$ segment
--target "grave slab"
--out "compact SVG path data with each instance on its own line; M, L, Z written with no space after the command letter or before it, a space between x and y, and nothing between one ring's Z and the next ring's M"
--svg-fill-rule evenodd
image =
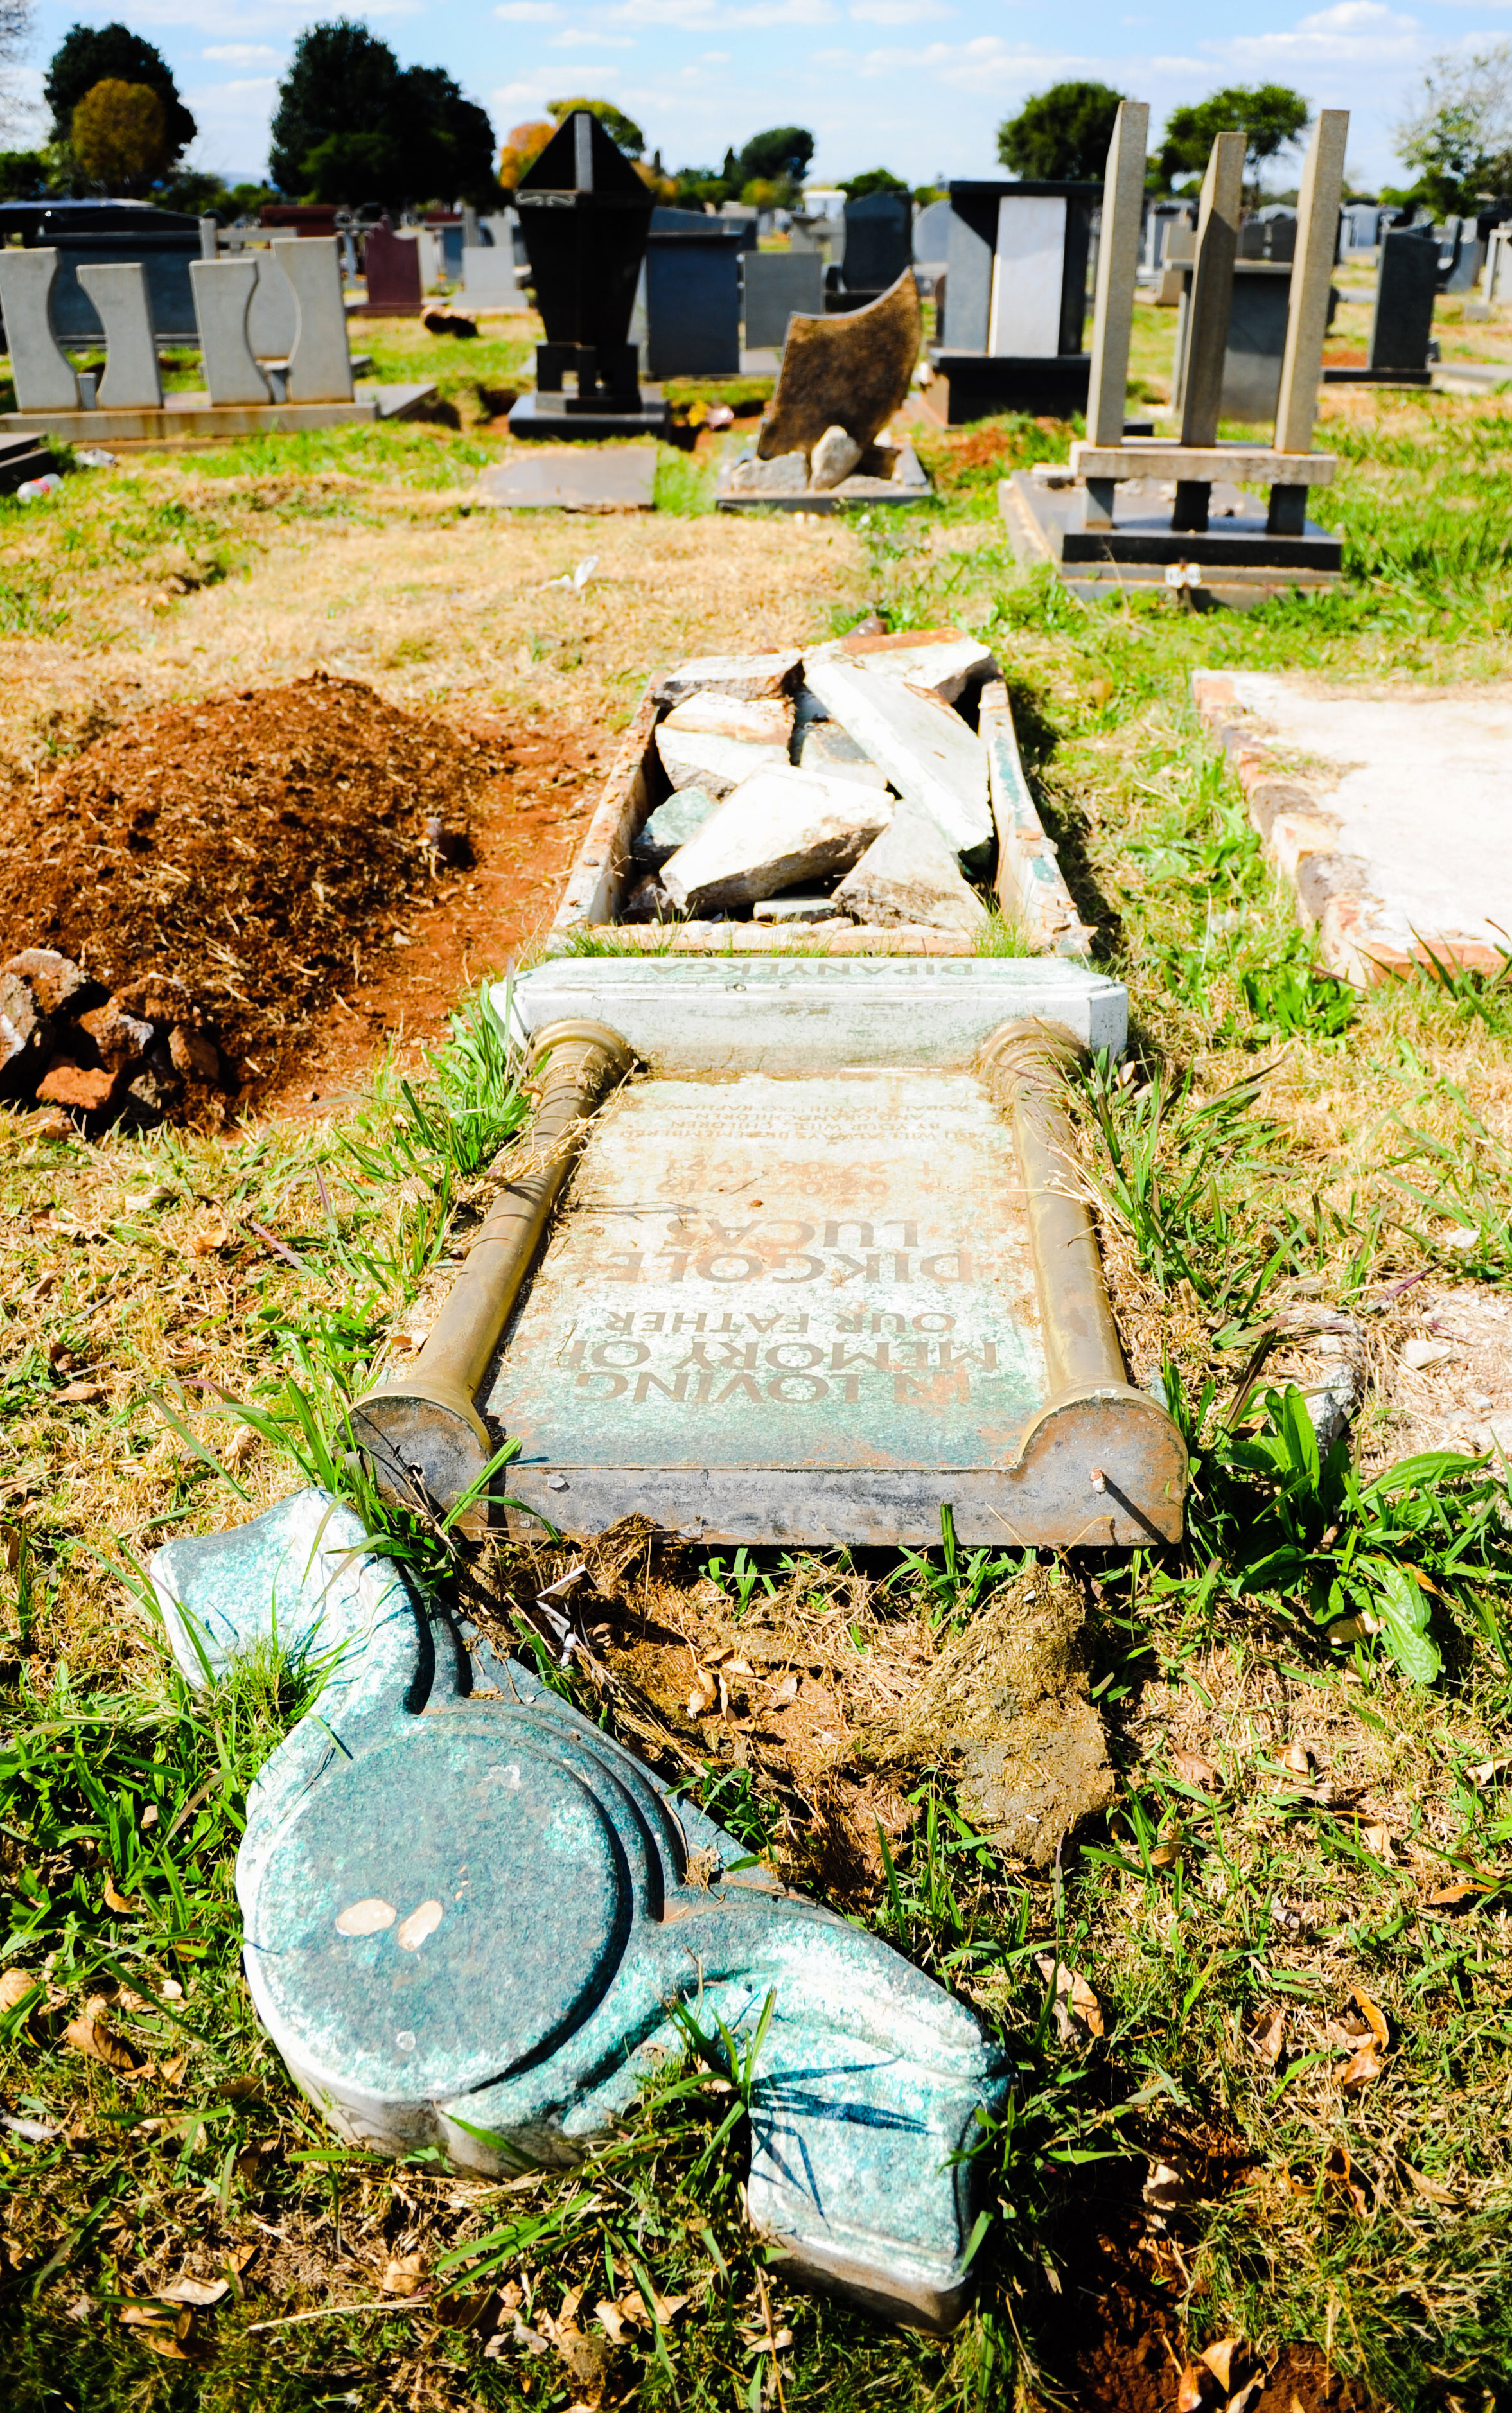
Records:
M243 436L285 433L410 417L436 396L434 382L400 385L358 384L351 403L294 404L272 401L216 406L206 392L168 393L161 408L25 408L0 415L0 430L60 437L82 444L129 445L148 449L170 449L186 442L208 443Z
M594 452L578 446L541 447L481 471L476 490L481 500L501 508L584 511L646 510L653 508L657 449L654 444L621 444Z
M834 718L882 768L901 794L932 817L956 851L970 864L986 859L993 839L986 756L975 735L959 715L934 696L843 661L809 657L806 663L806 682Z
M963 1540L1011 1545L1132 1541L1178 1530L1184 1466L1170 1420L1125 1384L1114 1341L1100 1382L1080 1388L1066 1373L1099 1317L1079 1287L1072 1251L1045 1250L1035 1221L1050 1177L1037 1161L1025 1175L1023 1124L1009 1121L986 1064L970 1071L882 1070L628 1084L598 1110L563 1212L483 1392L483 1413L521 1445L509 1473L514 1527L593 1533L635 1512L687 1536L826 1545L930 1541L948 1504Z
M1499 970L1512 926L1512 835L1505 807L1512 786L1512 687L1336 686L1305 677L1237 673L1196 674L1193 692L1205 721L1228 731L1231 754L1271 858L1294 884L1304 917L1318 926L1324 960L1342 976L1369 984L1433 955Z
M836 779L789 767L783 753L779 768L759 769L736 787L663 868L662 881L677 909L693 913L749 904L810 878L822 878L848 870L887 823L893 802L881 789L851 779ZM753 757L769 749L742 748Z
M696 784L721 799L763 771L788 769L787 743L761 744L715 733L674 730L665 721L657 733L658 752L664 771L674 789Z
M986 926L986 909L961 875L956 854L931 817L914 806L899 801L890 822L836 889L836 902L864 923L916 925L957 929L974 937Z

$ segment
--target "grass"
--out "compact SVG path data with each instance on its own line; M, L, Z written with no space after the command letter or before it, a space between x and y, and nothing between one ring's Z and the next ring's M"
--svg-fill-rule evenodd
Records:
M437 426L352 432L73 478L52 507L4 505L17 681L4 739L17 765L48 759L148 693L205 690L257 629L245 676L311 659L331 627L393 694L606 718L675 653L820 633L876 612L894 629L950 620L991 639L1009 682L1027 769L1102 963L1130 984L1130 1063L1093 1068L1076 1104L1133 1380L1162 1389L1194 1453L1189 1537L1178 1549L1083 1558L1093 1668L1119 1783L1116 1806L1043 1876L1003 1863L961 1814L944 1769L912 1769L899 1825L867 1870L825 1878L810 1806L763 1765L689 1751L677 1776L752 1848L918 1960L995 2025L1018 2075L1009 2118L984 2140L994 2208L975 2310L950 2343L913 2340L796 2293L742 2225L740 2070L689 2054L579 2171L499 2189L336 2148L259 2034L242 1981L230 1871L248 1783L316 1678L267 1660L199 1695L172 1675L135 1573L160 1538L232 1523L319 1472L345 1486L344 1408L426 1315L522 1117L515 1066L480 1011L407 1083L393 1061L343 1121L82 1143L36 1118L0 1118L0 1402L7 1443L0 1503L0 1861L7 1912L0 1960L37 1980L0 2019L1 2149L7 2401L19 2408L492 2405L1040 2406L1078 2399L1067 2359L1094 2317L1101 2240L1177 2352L1242 2333L1282 2365L1306 2406L1327 2361L1380 2406L1494 2406L1508 2369L1512 1629L1502 1468L1416 1448L1398 1412L1396 1369L1419 1298L1450 1286L1499 1301L1512 1281L1512 1068L1505 978L1427 972L1356 997L1321 968L1189 703L1191 670L1238 664L1376 679L1507 676L1512 431L1505 405L1385 394L1325 406L1350 572L1337 594L1203 616L1162 596L1091 609L1012 567L996 515L996 479L1064 445L1067 431L1019 420L921 439L941 485L935 505L812 531L685 516L697 472L667 459L668 519L525 528L464 513L481 436ZM858 1667L919 1625L946 1638L1025 1576L1018 1556L962 1552L942 1547L871 1564L758 1551L668 1562L662 1597L750 1624L782 1601L852 1601ZM1352 1318L1371 1369L1353 1466L1312 1444L1287 1357L1286 1316ZM504 1548L465 1556L393 1526L427 1585L528 1651L511 1606L536 1578ZM123 2319L182 2268L230 2281L216 2306L169 2319ZM64 2032L101 1994L132 2069L78 2051ZM163 615L134 618L123 600L182 563L199 583ZM596 547L605 580L569 600L544 583ZM384 2297L385 2272L418 2255L429 2294ZM384 653L418 626L439 650L415 669ZM511 670L525 629L541 635L541 669ZM1057 1962L1084 1983L1058 2015ZM564 1676L595 1717L619 1712Z

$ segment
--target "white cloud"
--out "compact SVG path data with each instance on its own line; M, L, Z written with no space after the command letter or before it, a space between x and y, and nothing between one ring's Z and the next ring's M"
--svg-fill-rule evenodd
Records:
M853 21L887 25L937 20L954 15L956 11L939 0L852 0L848 13Z
M1289 29L1237 36L1226 42L1203 44L1205 50L1227 62L1274 75L1285 70L1303 76L1311 68L1342 66L1370 68L1417 59L1423 47L1423 30L1417 19L1394 10L1379 0L1337 0L1337 5L1304 17Z
M605 34L587 29L566 29L552 37L551 48L630 50L635 46L633 37Z
M276 61L283 56L282 52L267 45L252 44L229 44L208 47L201 53L206 60L233 67L252 67L262 61Z
M492 13L497 20L519 22L539 22L554 21L559 13L552 0L504 0L504 5L497 6Z

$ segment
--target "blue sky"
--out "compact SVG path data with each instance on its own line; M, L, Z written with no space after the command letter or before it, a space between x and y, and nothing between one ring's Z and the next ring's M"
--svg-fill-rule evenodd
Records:
M1273 0L1214 11L1200 1L1094 0L1072 15L1050 0L380 0L359 14L392 43L403 63L441 64L490 111L498 137L558 95L584 93L615 100L637 120L669 166L719 160L725 146L773 124L802 122L817 133L814 173L837 178L880 163L917 183L936 175L994 175L996 126L1031 93L1065 77L1094 76L1151 103L1157 126L1168 109L1230 81L1285 81L1319 105L1351 109L1350 172L1364 183L1396 176L1391 130L1428 58L1440 50L1480 47L1512 34L1512 0L1345 0L1306 12ZM225 172L260 173L276 82L295 34L319 12L301 0L132 0L96 11L45 3L22 92L36 96L45 61L70 22L124 20L160 47L201 127L196 163ZM9 139L42 129L38 115Z

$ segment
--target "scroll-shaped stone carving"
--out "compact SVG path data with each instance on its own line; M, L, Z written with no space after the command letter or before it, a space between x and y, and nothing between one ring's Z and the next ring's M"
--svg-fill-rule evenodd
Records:
M106 368L96 399L101 408L162 408L163 396L144 271L141 261L82 265L76 271L80 284L101 318L107 348Z
M880 1941L743 1868L741 1847L528 1674L421 1604L394 1566L365 1552L359 1519L312 1488L229 1534L170 1544L154 1557L152 1576L179 1665L197 1682L274 1634L286 1652L334 1659L318 1705L271 1757L252 1790L237 1869L247 1977L259 2012L296 2080L342 2137L382 2154L438 2145L457 2169L496 2175L534 2164L565 2165L628 2106L657 2064L686 2050L681 2006L712 2036L716 2015L756 2053L749 2204L753 2225L791 2252L803 2272L893 2317L939 2330L964 2307L974 2184L968 2147L977 2109L1001 2105L1005 2063L967 2010Z
M0 247L0 302L18 406L22 410L76 410L82 406L78 377L57 341L52 325L51 298L60 255L54 247L22 248Z
M247 331L247 315L259 272L257 260L244 255L222 259L192 261L189 273L202 350L206 383L213 406L266 404L272 398L270 387L251 349Z

